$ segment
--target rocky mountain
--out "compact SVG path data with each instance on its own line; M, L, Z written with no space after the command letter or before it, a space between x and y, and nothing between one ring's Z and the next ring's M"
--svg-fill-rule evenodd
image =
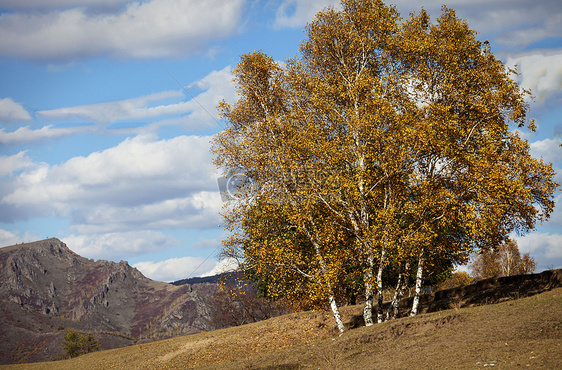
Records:
M219 289L214 283L202 283L175 285L151 280L124 261L118 263L101 260L95 261L77 255L58 239L52 239L0 248L0 318L2 322L0 329L0 364L46 360L61 351L60 345L65 328L73 328L81 332L92 331L101 342L103 349L125 346L133 343L211 330L208 298Z

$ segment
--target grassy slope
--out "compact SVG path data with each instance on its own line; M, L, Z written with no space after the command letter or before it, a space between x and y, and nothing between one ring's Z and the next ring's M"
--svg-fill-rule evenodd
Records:
M119 369L142 368L146 369L195 367L229 369L270 368L294 369L303 368L341 369L370 368L471 368L494 364L503 369L528 365L534 368L562 368L562 287L535 296L491 305L442 311L392 321L382 324L350 330L338 337L328 312L306 312L286 315L254 324L84 355L75 359L55 362L7 366L16 369L78 369L115 368ZM350 323L360 311L360 306L343 308L344 320Z

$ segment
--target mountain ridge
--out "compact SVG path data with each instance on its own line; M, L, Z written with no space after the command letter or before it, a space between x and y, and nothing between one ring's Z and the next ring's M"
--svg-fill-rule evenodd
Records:
M33 343L43 344L27 359L33 361L46 360L60 350L60 343L64 328L73 328L80 331L91 331L100 335L103 349L113 348L134 343L211 330L209 305L206 299L219 289L217 285L209 283L174 285L149 279L125 261L117 262L87 259L76 254L64 243L55 237L34 242L19 244L0 248L0 317L3 323L0 333L5 340L0 343L0 364L14 362L13 353L21 346L33 347ZM31 352L27 349L22 352Z

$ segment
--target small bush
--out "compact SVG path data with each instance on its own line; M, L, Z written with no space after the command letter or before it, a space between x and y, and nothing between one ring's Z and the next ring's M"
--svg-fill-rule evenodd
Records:
M213 294L209 302L211 307L211 322L215 329L237 326L249 323L256 322L284 314L289 312L288 308L280 302L270 300L258 296L257 291L249 284L239 281L235 284L225 284L221 286L221 290Z
M467 273L463 271L459 271L454 273L448 278L434 287L436 291L448 289L455 288L468 285L474 283L474 279Z
M62 344L63 347L66 352L66 356L62 357L67 357L73 358L83 354L99 350L101 347L101 343L95 339L92 333L84 334L84 335L71 328L65 330L65 332Z

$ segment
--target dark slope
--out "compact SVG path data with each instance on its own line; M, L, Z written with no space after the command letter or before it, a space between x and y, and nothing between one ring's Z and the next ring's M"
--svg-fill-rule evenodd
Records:
M58 239L52 239L0 248L0 317L2 324L0 331L0 363L7 363L26 358L32 361L43 360L59 351L63 329L69 327L82 331L92 331L102 340L104 349L130 344L138 340L147 340L205 331L210 329L208 304L203 300L217 289L217 285L205 283L177 286L148 279L126 262L93 261L77 255Z

